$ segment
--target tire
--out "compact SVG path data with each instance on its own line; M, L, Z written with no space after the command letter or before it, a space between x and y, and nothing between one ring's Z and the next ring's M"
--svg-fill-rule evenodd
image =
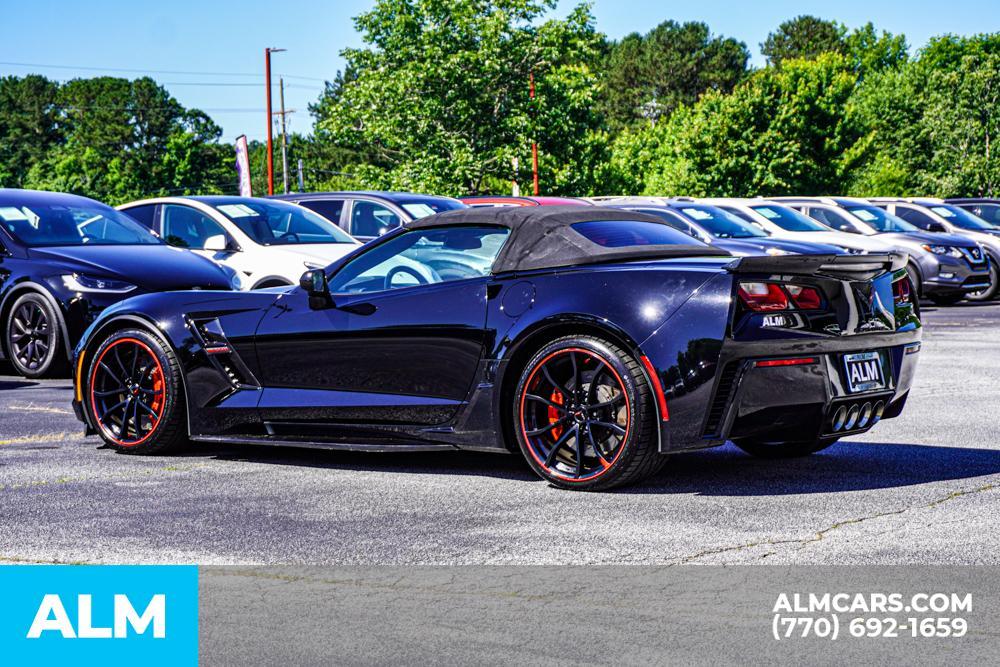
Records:
M942 306L951 306L956 304L963 300L966 296L965 294L960 293L956 294L932 294L927 296L935 305Z
M828 440L818 440L791 442L772 442L756 439L746 439L734 441L735 445L745 452L757 458L772 459L782 459L804 457L823 450L836 443L838 439Z
M979 302L991 301L996 298L1000 292L1000 273L996 264L991 257L990 268L990 285L985 289L975 292L967 293L964 297L970 301Z
M101 437L107 444L121 453L140 454L163 454L181 450L187 441L185 403L179 366L174 351L157 337L144 330L125 329L114 333L103 341L91 357L83 390L85 409Z
M292 283L277 279L266 279L255 285L250 289L257 290L278 287L292 286Z
M36 292L29 292L16 299L8 315L4 328L4 343L8 357L16 372L25 377L35 379L67 374L68 365L64 347L61 320L47 298Z
M592 336L568 336L550 342L533 355L523 369L515 393L511 414L519 448L530 466L540 477L561 488L596 491L633 483L656 473L667 459L658 452L656 409L649 383L638 361L613 343Z
M918 300L922 295L922 283L919 271L912 263L908 263L905 269L908 277L910 281L914 298Z

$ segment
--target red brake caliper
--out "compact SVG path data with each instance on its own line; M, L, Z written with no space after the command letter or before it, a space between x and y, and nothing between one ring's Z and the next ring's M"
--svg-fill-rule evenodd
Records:
M549 424L554 424L560 420L560 416L558 410L550 405L547 409L547 413ZM554 404L563 405L564 401L563 395L557 390L553 390L550 399ZM556 441L560 438L563 432L563 427L560 426L553 429L552 432L553 440Z
M163 376L159 367L157 366L151 375L153 382L154 399L150 406L156 416L151 418L151 429L155 427L158 421L165 398Z

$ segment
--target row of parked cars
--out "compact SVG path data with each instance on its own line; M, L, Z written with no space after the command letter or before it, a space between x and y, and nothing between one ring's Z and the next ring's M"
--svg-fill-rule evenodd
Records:
M331 265L363 244L395 228L444 211L469 207L600 206L651 214L695 242L715 246L735 256L761 255L902 253L910 257L906 268L914 292L938 304L993 299L1000 290L1000 200L864 199L837 197L786 197L767 199L711 199L636 197L599 197L587 199L552 197L469 197L460 199L408 193L364 192L301 193L270 198L223 196L164 197L133 202L115 208L70 194L0 189L0 352L20 375L36 377L65 373L75 344L99 312L122 299L144 293L177 290L253 290L283 288L298 284L302 273ZM419 266L393 279L420 281Z

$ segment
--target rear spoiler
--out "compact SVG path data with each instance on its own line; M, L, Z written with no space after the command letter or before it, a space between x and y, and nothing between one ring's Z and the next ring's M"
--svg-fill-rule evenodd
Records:
M805 255L753 256L743 257L726 265L728 272L739 274L761 273L768 274L807 275L820 275L837 279L860 280L869 280L877 276L904 269L908 261L907 255L900 253L880 253L863 255Z

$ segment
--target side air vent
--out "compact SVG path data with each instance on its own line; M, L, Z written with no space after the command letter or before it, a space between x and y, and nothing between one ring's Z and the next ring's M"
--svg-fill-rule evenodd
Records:
M189 324L196 335L211 364L219 371L224 374L234 389L250 386L254 387L259 385L251 372L245 365L232 347L226 336L221 324L217 318L190 320Z
M727 407L730 403L739 366L739 362L731 362L724 367L720 375L715 394L709 410L703 434L704 438L718 436Z

